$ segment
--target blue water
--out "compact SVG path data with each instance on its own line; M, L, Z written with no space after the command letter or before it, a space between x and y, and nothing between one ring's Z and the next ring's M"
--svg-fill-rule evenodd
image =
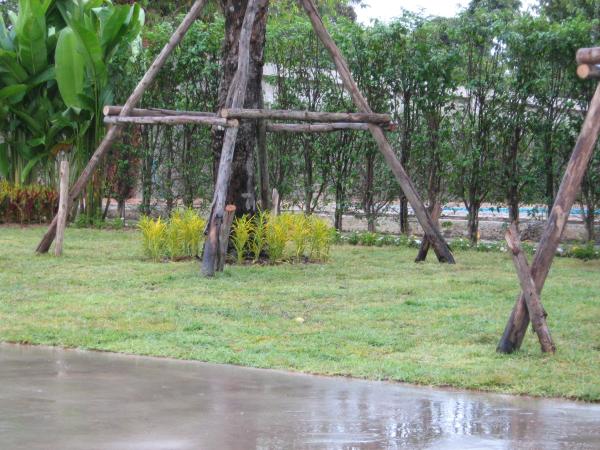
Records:
M520 216L525 217L533 216L540 217L545 217L547 214L547 207L541 207L537 208L529 207L523 207L519 208ZM505 207L487 207L485 208L481 208L481 213L487 213L509 216L509 208ZM443 207L443 214L455 214L468 215L468 210L464 207ZM573 208L570 213L571 216L581 216L588 209ZM595 213L600 215L600 210L596 210Z

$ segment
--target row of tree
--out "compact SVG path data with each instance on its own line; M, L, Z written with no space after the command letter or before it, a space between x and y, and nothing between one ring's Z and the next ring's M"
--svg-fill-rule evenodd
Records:
M519 207L522 203L551 205L591 97L592 83L576 79L574 57L576 48L593 45L598 39L600 8L594 0L542 1L535 12L522 12L515 1L475 1L455 18L435 18L409 13L384 24L359 25L347 1L326 0L319 3L328 26L349 62L358 83L375 111L391 113L399 126L390 135L400 158L427 202L433 205L451 200L463 202L469 213L469 233L472 240L477 240L479 211L483 203L509 204L511 218L519 219ZM238 147L238 165L229 195L241 211L269 206L269 187L277 188L283 201L300 206L309 214L328 203L335 204L335 225L341 229L344 213L361 211L374 231L377 216L394 203L399 203L401 230L408 232L408 205L368 134L348 131L320 135L268 134L263 140L259 124L247 124ZM205 128L195 126L130 128L114 151L100 178L103 194L117 199L122 207L137 185L141 186L143 212L149 212L155 200L164 201L169 209L180 201L189 206L198 198L210 201L218 152L218 136ZM254 66L267 69L255 77L255 84L264 81L267 106L284 109L353 111L351 100L343 90L329 58L294 0L271 3L269 17L261 17L256 29L266 26L266 47L253 55ZM227 42L235 42L234 17L226 13L240 0L219 0L192 29L144 100L144 105L184 110L217 111L233 71L223 54L231 56ZM108 70L115 101L121 104L174 29L189 2L156 2L148 5L147 24L142 33L143 43L135 58L121 46ZM593 239L594 212L600 204L600 155L596 155L585 180L581 196L590 235ZM252 95L247 107L257 106L264 100Z

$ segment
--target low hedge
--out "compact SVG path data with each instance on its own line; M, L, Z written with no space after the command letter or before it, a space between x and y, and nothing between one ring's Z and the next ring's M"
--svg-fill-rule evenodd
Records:
M0 223L15 223L24 224L45 223L51 220L58 208L58 194L56 190L48 187L34 184L30 185L22 186L11 184L5 181L0 181Z

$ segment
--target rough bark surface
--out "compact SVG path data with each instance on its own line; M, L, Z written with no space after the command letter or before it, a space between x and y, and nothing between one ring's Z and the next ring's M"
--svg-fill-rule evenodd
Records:
M240 125L237 138L227 198L227 203L235 205L237 214L253 213L256 209L255 150L257 143L257 122L250 120L244 120ZM220 0L219 3L225 18L225 37L223 49L222 74L219 90L219 109L224 108L230 86L237 69L238 59L238 46L240 34L248 2L248 0ZM263 2L257 13L252 32L250 47L250 61L248 71L248 82L244 108L259 109L262 105L262 79L264 60L264 49L268 6L268 2ZM215 157L215 165L218 165L223 144L224 130L213 130L213 149Z
M574 150L568 165L543 235L531 266L531 273L538 295L542 290L553 260L572 207L582 183L583 178L597 142L600 131L600 85L599 85L591 102L589 110ZM519 349L521 345L530 321L525 297L522 293L517 300L496 351L503 353L511 353Z

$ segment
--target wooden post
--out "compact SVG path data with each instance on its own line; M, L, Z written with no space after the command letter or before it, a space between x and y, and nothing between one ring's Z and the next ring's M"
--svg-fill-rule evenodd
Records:
M275 216L279 215L279 206L280 196L278 190L274 187L272 194L272 208L271 213L274 217Z
M120 116L129 116L159 72L172 52L179 44L189 29L200 14L208 0L196 0L180 25L152 64L127 101L120 112ZM118 124L111 127L89 161L87 165L72 188L68 200L70 205L77 199L93 175L100 162L110 149L119 135L122 124ZM36 249L37 253L47 253L55 237L58 220L56 216Z
M600 130L600 85L598 85L572 155L565 172L561 185L531 266L531 275L535 283L537 294L541 294L545 282L577 194L581 186L582 180L594 151ZM529 324L529 314L524 296L521 294L517 300L497 348L498 353L511 353L519 349Z
M257 123L257 146L258 166L259 170L261 207L264 211L271 209L269 167L268 160L267 137L267 124L265 120L259 120ZM261 92L259 105L262 109L264 105L264 93Z
M219 259L219 241L220 229L223 219L228 186L231 175L231 168L234 155L235 145L239 128L227 128L225 133L218 171L211 211L204 248L201 271L204 276L209 277L214 276ZM267 0L249 0L239 38L238 65L236 73L232 81L225 105L229 108L242 108L245 102L248 79L248 72L250 53L250 44L255 18L260 6Z
M225 212L221 226L219 238L219 245L220 249L218 257L217 271L222 272L225 266L227 253L230 237L232 224L235 217L236 205L226 205Z
M58 158L60 165L60 176L59 199L59 207L57 217L57 230L55 246L55 256L62 256L63 252L64 236L67 223L69 208L68 198L69 192L69 162L65 153L61 151Z
M549 331L546 320L546 314L543 307L534 282L531 276L531 272L525 255L522 249L516 224L512 223L507 230L505 237L508 247L512 254L513 261L516 269L522 291L527 307L532 324L540 342L542 352L547 353L555 353L556 349Z
M414 211L419 223L430 240L440 262L451 263L456 262L444 238L435 226L416 189L387 139L381 127L370 123L369 128L380 150L395 176ZM372 114L372 111L367 101L360 91L340 51L327 31L319 15L313 0L299 0L306 11L317 35L330 54L346 89L350 94L356 106L361 113ZM369 122L364 119L360 122Z
M425 235L421 243L418 255L415 262L422 262L426 261L427 255L429 250L431 246L431 243L427 235ZM436 202L433 206L431 213L431 217L434 222L435 226L439 228L439 219L441 215L442 211L442 207L440 203Z

